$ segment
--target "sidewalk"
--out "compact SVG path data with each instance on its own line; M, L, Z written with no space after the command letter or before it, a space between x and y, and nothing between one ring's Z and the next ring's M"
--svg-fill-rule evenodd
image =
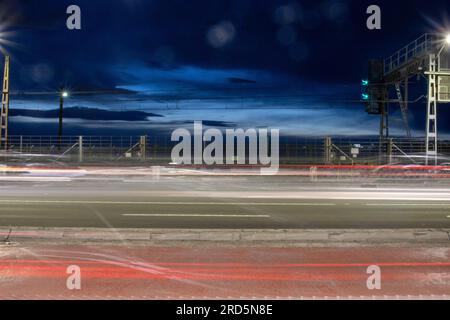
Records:
M358 243L362 244L397 243L433 243L450 244L450 229L342 229L288 229L282 230L260 229L140 229L126 228L122 229L114 228L67 228L11 227L0 227L0 240L4 242L30 243L44 241L71 242L69 243L94 241L119 242L130 241L147 243L152 242L177 242L182 241L240 243L276 242L283 243L315 243L327 245L333 244Z

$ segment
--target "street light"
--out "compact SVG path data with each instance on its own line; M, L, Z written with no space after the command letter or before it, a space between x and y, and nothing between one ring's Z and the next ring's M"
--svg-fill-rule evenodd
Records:
M60 151L61 147L63 130L63 111L64 99L69 97L69 92L65 90L60 93L60 99L59 118L58 137L58 148Z
M438 53L436 57L437 60L441 54L446 47L450 46L450 34L447 34L445 37L444 42Z

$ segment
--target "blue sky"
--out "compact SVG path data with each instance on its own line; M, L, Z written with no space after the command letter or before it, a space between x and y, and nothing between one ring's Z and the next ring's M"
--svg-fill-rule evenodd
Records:
M64 107L95 108L118 111L137 110L157 113L163 117L149 117L147 121L128 121L125 114L122 122L66 118L66 132L73 134L91 133L112 134L143 133L155 129L169 130L196 120L213 121L217 124L240 127L275 127L286 135L377 135L379 118L365 114L363 105L359 104L360 79L366 76L368 58L385 57L423 33L448 28L447 2L435 0L431 7L428 1L379 1L383 15L383 29L378 31L367 31L365 10L371 1L329 0L316 1L242 0L186 1L178 0L56 1L50 0L30 1L4 0L1 5L0 23L9 32L8 38L16 44L5 46L12 55L12 90L38 92L42 94L12 96L11 108L41 110L58 108L57 91L63 88L73 92ZM21 116L12 118L12 134L41 133L44 127L50 134L56 127L56 120ZM78 4L82 10L82 31L70 31L65 27L66 9L69 4ZM410 118L415 135L423 135L424 103L412 107ZM441 129L449 130L447 108L441 111ZM403 134L400 122L392 121L392 134ZM399 117L398 110L392 108L393 118ZM79 91L93 93L80 95Z

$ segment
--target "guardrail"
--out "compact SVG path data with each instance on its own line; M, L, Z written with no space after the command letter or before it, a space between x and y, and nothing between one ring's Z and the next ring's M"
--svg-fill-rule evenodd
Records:
M384 69L385 75L390 73L394 71L407 64L415 59L428 53L435 49L438 43L439 36L435 34L425 34L420 37L399 50L389 57L384 60Z

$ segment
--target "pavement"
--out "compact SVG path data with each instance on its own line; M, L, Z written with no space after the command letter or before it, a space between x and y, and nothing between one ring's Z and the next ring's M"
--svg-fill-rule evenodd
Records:
M333 245L337 243L342 244L382 244L421 243L448 244L450 240L450 229L181 229L109 228L59 228L37 227L0 227L0 243L7 244L54 243L52 242L77 243L93 242L98 243L114 243L119 244L125 242L130 243L152 245L156 243L175 244L186 242L196 242L240 244L244 243L251 244L265 243L269 244L273 243L286 246L292 244L310 244Z

